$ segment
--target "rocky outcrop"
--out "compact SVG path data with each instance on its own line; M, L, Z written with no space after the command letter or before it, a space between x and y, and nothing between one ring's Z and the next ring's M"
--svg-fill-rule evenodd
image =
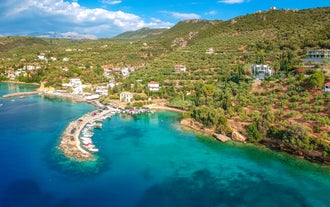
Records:
M232 140L244 143L246 143L247 140L248 139L236 130L233 130L232 135Z
M218 140L222 142L226 142L231 140L231 138L227 136L220 134L214 133L213 136Z
M187 119L182 119L180 122L180 124L184 126L200 132L208 135L212 135L214 133L214 129L205 128L203 125L203 124L200 123L191 118L185 118Z

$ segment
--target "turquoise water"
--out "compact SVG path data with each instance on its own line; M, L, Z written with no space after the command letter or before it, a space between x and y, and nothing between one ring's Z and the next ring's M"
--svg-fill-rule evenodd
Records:
M0 160L2 165L0 173L0 207L15 206L75 207L96 206L204 206L236 207L253 206L330 206L330 167L314 164L263 148L237 143L219 143L212 138L196 134L181 127L178 123L181 114L162 111L152 114L133 117L116 116L104 121L102 129L96 129L93 139L96 146L100 149L95 162L77 162L64 157L57 148L61 134L69 122L94 109L94 107L84 103L74 103L55 98L51 99L35 95L24 98L0 99ZM0 83L0 95L15 91L32 90L31 86Z

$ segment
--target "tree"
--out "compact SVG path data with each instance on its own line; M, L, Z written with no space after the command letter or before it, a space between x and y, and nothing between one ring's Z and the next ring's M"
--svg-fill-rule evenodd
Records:
M247 126L246 131L248 135L248 138L250 142L257 142L261 140L262 139L262 135L258 130L257 124L254 121L253 123Z
M317 70L314 74L311 75L308 82L309 82L310 87L315 88L322 88L324 84L325 78L324 74L321 70Z

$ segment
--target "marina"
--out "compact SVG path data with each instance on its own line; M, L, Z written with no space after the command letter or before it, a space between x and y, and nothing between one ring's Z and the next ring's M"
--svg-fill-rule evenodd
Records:
M93 153L100 151L94 144L92 138L94 134L94 128L102 128L102 122L106 119L111 117L114 115L119 113L133 115L152 112L149 108L139 108L121 109L114 107L110 106L106 106L101 109L96 110L86 114L74 121L70 122L68 126L62 135L61 142L59 147L67 157L73 158L79 160L89 160L94 158Z
M94 127L100 127L102 123L100 122L120 112L120 110L115 108L109 107L104 107L102 110L100 109L94 111L86 114L78 119L70 123L64 132L62 136L61 142L59 147L63 151L66 156L80 160L94 159L94 157L92 153L100 151L95 146L92 141L93 131Z

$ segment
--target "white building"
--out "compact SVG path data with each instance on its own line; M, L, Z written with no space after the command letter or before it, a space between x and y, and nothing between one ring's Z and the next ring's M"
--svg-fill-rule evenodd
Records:
M150 91L159 91L159 87L160 89L159 84L158 82L151 81L153 82L149 82L148 85L148 87Z
M46 59L45 55L41 55L43 54L39 55L38 54L38 59L42 61L45 61Z
M24 67L25 68L28 70L35 70L37 68L33 65L26 65L28 66Z
M263 80L265 76L270 76L272 75L272 71L271 67L267 65L257 64L252 64L251 66L252 72L255 78L257 79L261 79Z
M125 102L131 102L132 97L133 99L133 94L129 92L123 92L121 93L120 94L120 101Z
M209 54L213 54L214 53L214 49L212 48L208 48L208 50L204 53Z
M121 72L123 76L124 77L128 77L129 75L129 69L127 68L123 68L122 67Z
M330 82L326 82L328 83L325 83L324 90L326 92L330 92Z
M69 83L65 83L61 85L64 87L68 87L72 89L72 94L82 94L83 90L82 83L80 79L78 78L72 78Z
M94 100L99 98L101 96L97 94L93 94L93 95L86 96L85 99L88 100Z
M182 65L175 65L175 71L178 72L186 72L186 66Z
M108 93L108 87L106 86L97 86L96 89L95 93L99 94L100 95L106 95L107 97Z

